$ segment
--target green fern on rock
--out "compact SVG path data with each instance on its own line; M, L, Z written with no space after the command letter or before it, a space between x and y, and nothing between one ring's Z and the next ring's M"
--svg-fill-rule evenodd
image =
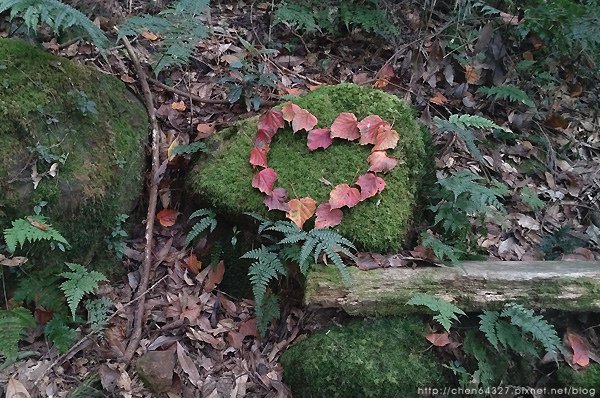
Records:
M464 311L452 304L444 300L439 299L431 295L424 293L416 293L407 303L407 305L422 306L429 308L433 312L437 314L432 318L435 320L448 332L453 322L458 320L458 315L465 315Z
M60 286L65 295L74 320L75 318L75 312L80 302L84 295L94 292L98 287L99 282L108 280L102 273L95 271L90 271L81 265L73 263L65 263L72 272L64 272L59 275L66 279Z
M41 24L46 24L57 34L69 29L79 30L83 36L87 38L96 46L102 50L108 47L109 41L103 31L99 28L85 15L71 6L56 0L0 0L0 14L9 10L11 19L18 17L22 18L26 27L35 32Z
M56 243L65 247L70 247L65 238L55 229L49 224L47 219L40 215L36 215L11 221L12 227L4 230L4 238L7 248L10 253L14 253L18 245L21 249L25 243L31 243L43 240Z
M31 312L24 308L20 307L10 310L0 310L0 328L2 335L0 339L0 354L4 355L6 363L13 361L15 359L18 352L18 343L28 330L34 328L36 324Z

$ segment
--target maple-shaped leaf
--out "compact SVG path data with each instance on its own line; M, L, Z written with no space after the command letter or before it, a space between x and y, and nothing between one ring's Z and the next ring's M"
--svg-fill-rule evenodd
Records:
M157 213L156 217L160 223L163 227L170 227L174 225L176 221L177 217L180 213L178 211L171 209L164 209Z
M391 170L396 167L398 163L397 159L392 157L388 157L385 151L376 151L371 153L367 160L370 166L368 171L375 172L387 172Z
M258 130L254 140L254 145L259 147L262 146L270 144L271 140L273 136L266 130Z
M273 191L273 187L274 183L277 179L277 173L271 168L265 168L254 175L252 182L252 186L258 189L265 194L269 194Z
M364 145L369 145L367 144L375 145L375 139L378 133L380 128L385 122L377 115L369 115L360 121L357 125L360 132L360 137L359 144Z
M286 214L286 217L291 220L301 229L306 221L311 218L314 214L316 209L316 201L310 197L306 197L299 199L293 199L288 202L290 209Z
M329 203L332 209L338 209L342 207L346 206L350 208L354 207L360 200L361 196L360 191L356 188L351 187L347 184L340 184L335 186L330 193Z
M285 121L290 122L294 119L294 117L302 108L295 104L290 102L283 105L282 110L282 116Z
M318 122L317 118L313 115L307 110L300 108L300 110L296 112L292 121L292 129L294 133L304 129L304 130L308 131L312 130L316 126Z
M356 183L360 187L361 197L361 201L371 197L382 191L385 187L385 181L381 178L372 173L366 173L366 174L359 176Z
M261 146L255 146L251 149L250 154L250 159L249 161L252 166L268 167L267 162L267 156L270 149L269 145L264 144Z
M313 151L319 148L327 148L331 145L333 141L328 128L321 128L315 129L309 131L307 139L307 145L310 150Z
M278 130L284 126L284 122L283 113L280 111L272 109L260 116L258 123L258 130L264 130L274 135Z
M288 194L284 188L280 187L273 189L271 193L266 196L263 202L269 210L277 210L286 211L286 212L290 210L290 206L287 202Z
M391 128L390 124L384 123L379 129L377 134L375 138L375 144L371 151L381 151L395 148L399 140L399 136L397 132Z
M357 118L353 113L343 112L338 115L338 116L334 121L331 127L331 138L339 138L346 139L352 141L357 139L361 136L357 125Z
M426 336L426 339L433 345L437 347L443 347L449 344L450 344L450 342L449 337L447 332L443 332L445 333L431 333Z
M342 210L338 209L332 209L330 204L328 202L324 202L319 205L316 210L315 228L320 228L318 229L326 228L338 225L341 223L343 216Z

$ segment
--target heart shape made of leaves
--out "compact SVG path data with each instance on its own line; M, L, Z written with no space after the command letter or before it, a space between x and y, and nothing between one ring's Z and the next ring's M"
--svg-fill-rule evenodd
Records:
M318 119L308 111L293 103L285 103L281 110L271 109L259 117L258 128L250 154L249 163L258 170L252 180L252 186L265 194L264 203L269 210L286 211L286 217L291 220L300 228L316 213L315 228L326 228L338 225L342 222L343 216L342 207L352 208L359 203L375 196L386 188L385 180L376 173L388 173L398 165L398 159L386 155L386 151L397 147L399 136L392 126L377 115L370 115L359 121L353 113L345 112L340 113L329 128L316 128ZM372 145L371 153L367 159L369 166L368 172L358 177L352 185L346 184L338 184L330 191L329 200L318 205L316 201L310 197L288 199L288 192L283 188L274 186L278 177L276 171L268 166L268 156L271 141L280 129L284 127L286 122L290 123L294 133L303 130L307 132L307 145L309 150L326 149L334 143L334 138L352 141L358 140L358 145Z

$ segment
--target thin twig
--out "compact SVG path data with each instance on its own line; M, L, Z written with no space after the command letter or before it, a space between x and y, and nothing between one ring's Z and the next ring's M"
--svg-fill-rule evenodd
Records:
M159 156L159 149L161 133L156 117L154 107L153 96L148 84L147 77L133 48L128 39L124 37L123 42L138 75L143 93L152 128L152 158L149 200L146 222L145 238L146 242L140 282L137 290L139 300L135 311L133 329L132 333L123 357L124 362L128 364L133 357L141 339L144 322L145 302L145 295L148 287L152 262L152 255L153 233L157 203L159 178L156 178L159 172L160 161Z
M223 100L203 98L193 94L167 85L157 80L152 78L147 78L151 83L161 88L179 95L187 97L191 99L196 102L210 104L221 104L225 105L225 104L229 105L231 104L228 100Z

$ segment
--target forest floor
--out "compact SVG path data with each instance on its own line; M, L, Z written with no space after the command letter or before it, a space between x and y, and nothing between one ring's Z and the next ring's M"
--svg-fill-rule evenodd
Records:
M186 221L194 203L187 203L180 187L191 163L189 157L169 159L168 150L175 139L182 145L206 138L237 120L258 113L241 101L230 104L233 88L224 78L238 79L253 73L271 73L277 78L274 88L254 81L243 87L249 98L252 92L264 101L274 103L312 90L321 85L348 82L373 86L397 95L414 106L421 121L432 131L437 154L435 159L438 179L466 169L479 176L504 182L510 192L502 199L506 211L501 224L493 220L472 220L478 238L472 244L484 258L507 260L600 260L600 116L598 112L597 66L584 56L548 58L543 43L533 35L519 41L508 33L516 22L505 16L461 19L443 10L430 10L405 1L396 10L399 33L393 38L384 38L357 30L339 35L327 34L300 35L281 25L271 26L270 3L222 1L211 6L212 35L200 43L188 66L162 71L160 81L180 92L150 82L162 131L160 157L166 168L159 189L159 209L178 209L174 223L159 218L154 231L155 246L150 288L146 300L147 321L138 353L167 347L177 352L176 379L168 397L284 397L290 395L278 357L289 345L330 319L306 312L297 301L283 302L282 315L265 338L259 339L251 299L235 299L218 289L228 262L213 268L201 266L213 243L203 238L191 251L185 248ZM110 298L122 312L110 321L104 340L88 340L59 363L43 341L32 339L28 350L47 353L40 359L25 359L10 367L11 374L25 374L47 396L63 396L97 370L104 388L116 396L133 397L152 396L132 370L118 361L125 351L134 311L133 294L139 281L138 269L144 253L143 226L132 232L122 265L128 270L124 285L104 286L99 294ZM113 48L105 59L82 40L64 46L49 36L43 44L49 51L77 60L119 77L139 94L138 77L122 47ZM479 114L508 130L476 134L480 155L475 156L460 135L440 129L434 120L460 114ZM526 92L533 103L490 98L477 88L513 85ZM132 43L144 65L149 65L161 40L148 33ZM420 257L432 264L439 261L416 241L402 253L409 257ZM114 2L112 11L119 19L141 12L134 5ZM597 348L600 340L594 328L587 328L580 335ZM523 60L543 65L541 72L522 68ZM582 331L590 322L582 317L571 325ZM190 94L213 101L194 101ZM111 21L100 18L101 26L110 25ZM244 68L232 68L242 60ZM250 49L241 39L253 44Z

